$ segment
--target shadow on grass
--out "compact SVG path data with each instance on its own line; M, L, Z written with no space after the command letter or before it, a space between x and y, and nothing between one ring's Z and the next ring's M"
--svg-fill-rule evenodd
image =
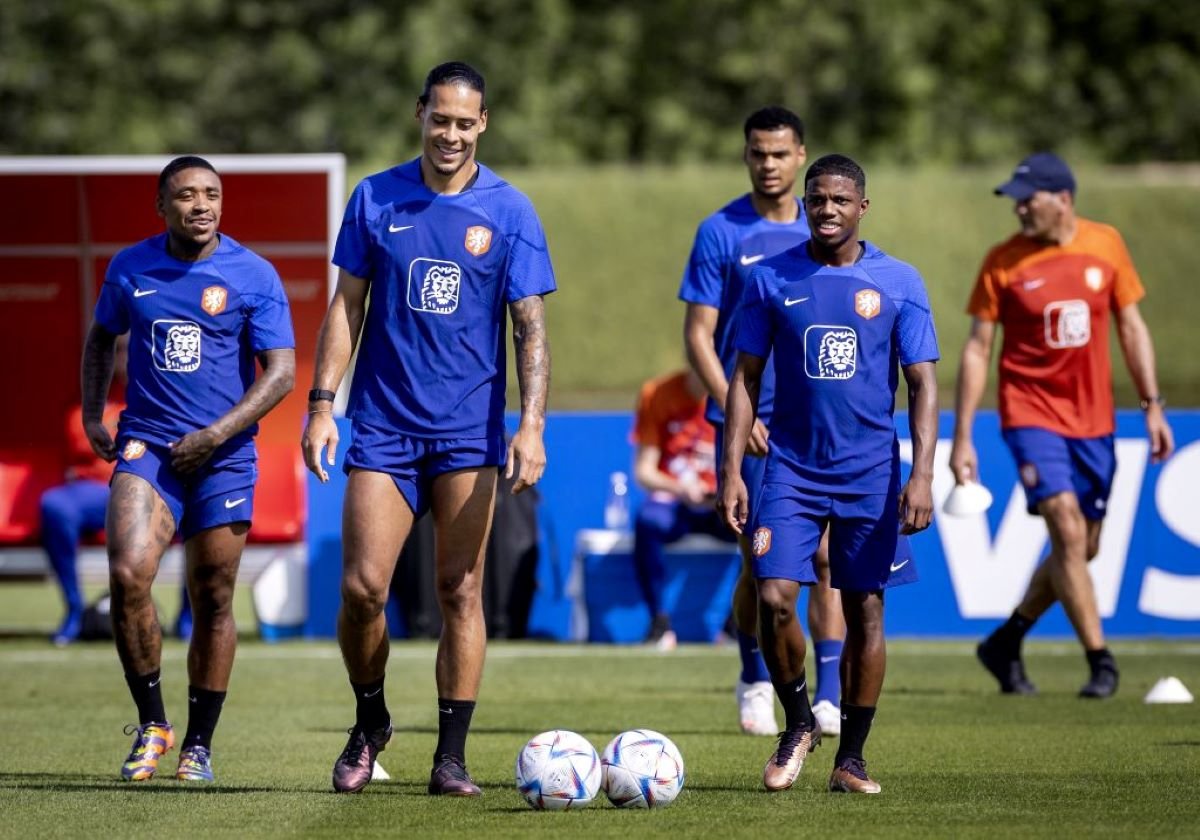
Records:
M90 794L101 790L143 792L147 794L234 795L281 792L282 788L251 786L233 786L196 783L180 783L168 778L147 783L132 783L110 777L78 773L36 773L0 772L0 787L25 790L37 790L58 793L80 792Z

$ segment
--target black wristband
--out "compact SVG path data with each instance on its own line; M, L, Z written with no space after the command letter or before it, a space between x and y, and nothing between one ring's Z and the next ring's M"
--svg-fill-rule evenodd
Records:
M333 391L318 389L311 389L308 395L308 401L313 402L326 401L331 403L335 401L337 395Z

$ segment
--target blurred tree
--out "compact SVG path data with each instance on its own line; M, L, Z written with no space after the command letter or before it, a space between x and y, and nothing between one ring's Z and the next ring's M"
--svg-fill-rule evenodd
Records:
M872 160L959 162L1007 160L1033 147L1053 147L1077 157L1116 162L1197 159L1200 150L1200 70L1200 3L1166 4L1145 0L863 0L835 5L792 0L419 0L405 3L370 0L47 0L0 4L0 153L291 152L339 150L358 160L393 161L415 153L414 101L426 71L441 60L474 62L486 73L493 113L485 148L487 161L550 166L582 161L685 162L735 158L740 148L739 124L748 111L769 101L796 108L812 127L815 146L845 150Z

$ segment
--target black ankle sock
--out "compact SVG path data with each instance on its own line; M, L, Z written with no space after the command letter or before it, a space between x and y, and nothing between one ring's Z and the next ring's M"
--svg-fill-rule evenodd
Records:
M439 734L434 756L435 763L443 756L454 756L465 763L465 744L476 702L469 700L450 700L438 697L439 719Z
M842 724L835 765L844 758L855 758L863 761L863 749L875 715L876 707L860 706L849 704L843 701L841 705Z
M993 634L993 638L999 643L1007 647L1014 649L1014 653L1019 652L1022 641L1035 622L1021 615L1016 610Z
M125 674L126 681L138 711L139 721L142 726L151 723L167 723L161 688L161 671L157 669L150 673L142 675Z
M775 689L785 713L785 729L794 729L801 726L810 727L815 726L815 720L808 695L805 676L803 671L800 677L790 682L783 684L775 684Z
M1116 670L1115 659L1107 647L1094 650L1089 650L1084 652L1090 669L1093 674L1102 668L1107 668L1112 670Z
M387 708L383 689L385 677L381 677L377 680L367 683L350 682L356 698L356 724L366 732L373 732L387 726L390 721L390 715Z
M195 746L211 749L211 742L226 696L226 692L206 690L189 685L188 691L189 703L189 711L187 729L183 744L184 748Z

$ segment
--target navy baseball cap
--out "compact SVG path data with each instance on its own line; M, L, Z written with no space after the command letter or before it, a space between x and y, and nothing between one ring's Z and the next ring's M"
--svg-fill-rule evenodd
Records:
M1047 152L1038 152L1027 157L1018 164L1009 180L995 188L994 193L998 195L1006 195L1018 201L1028 200L1038 190L1056 192L1065 190L1075 194L1076 182L1068 165L1057 155Z

